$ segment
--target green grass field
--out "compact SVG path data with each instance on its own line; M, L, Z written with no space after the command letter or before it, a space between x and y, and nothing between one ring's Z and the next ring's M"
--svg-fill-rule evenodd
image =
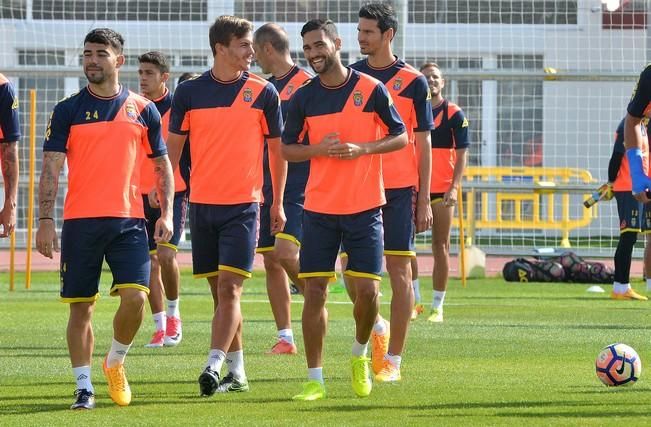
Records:
M95 411L75 412L69 410L74 389L64 335L68 307L58 302L58 278L56 273L35 273L32 290L0 291L0 311L4 318L0 334L0 425L279 425L553 425L615 425L624 422L630 425L650 425L651 374L645 375L633 387L611 388L603 387L594 374L594 360L601 347L614 342L625 342L638 350L643 362L651 359L648 302L611 301L606 294L587 294L585 285L559 284L507 284L499 279L471 280L465 290L453 279L446 301L446 323L436 325L426 322L424 316L413 322L403 363L402 384L376 384L370 398L356 399L350 386L349 357L353 333L352 308L344 294L330 294L330 320L324 369L328 398L317 402L291 402L306 377L300 323L301 297L294 297L293 320L300 355L293 357L275 357L262 354L275 342L275 330L261 274L246 282L243 300L246 369L252 390L248 393L200 398L196 381L205 361L208 349L212 303L204 280L193 280L184 272L181 307L184 323L184 340L178 348L143 349L153 329L149 313L125 363L134 397L131 406L120 409L109 400L100 364L111 340L111 320L118 301L105 295L99 300L94 325L96 340L93 377L98 399ZM388 314L389 291L385 278L382 312ZM421 279L424 299L431 299L430 280ZM104 274L102 291L107 292L109 276Z

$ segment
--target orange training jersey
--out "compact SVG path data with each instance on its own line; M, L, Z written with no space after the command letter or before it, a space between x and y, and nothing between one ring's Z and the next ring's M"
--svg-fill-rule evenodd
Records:
M278 93L271 83L245 71L238 79L227 82L217 80L210 70L195 79L186 81L176 89L173 99L169 130L175 134L188 135L191 141L190 154L192 167L190 175L190 201L194 203L229 205L261 201L261 190L263 181L262 166L265 137L274 138L281 136L282 118Z
M338 132L341 142L365 143L377 141L388 134L397 135L404 133L405 128L387 90L381 82L365 74L350 69L346 82L337 87L325 87L318 76L303 85L290 100L283 138L284 144L298 144L303 130L307 131L309 144L320 144L327 133ZM364 155L352 160L345 160L321 156L312 158L307 186L305 192L305 209L313 212L338 215L359 213L385 204L381 155Z
M161 116L162 122L161 134L164 140L167 141L169 121L172 98L171 92L166 88L163 96L153 101ZM145 161L142 166L141 175L141 194L147 194L156 186L156 179L153 162L149 161ZM186 183L182 176L182 168L187 166L187 162L181 160L178 167L174 173L174 188L175 192L184 192L187 188ZM184 154L187 152L184 149Z
M439 105L433 107L434 125L435 129L431 131L432 157L432 173L430 193L443 193L448 192L453 179L454 167L456 160L456 150L469 147L468 134L468 122L463 112L457 105L444 99Z
M0 74L0 143L17 142L20 138L20 126L18 110L19 104L14 87L12 84L4 75Z
M620 153L622 156L621 164L616 178L613 184L613 191L624 191L628 192L632 191L632 186L628 160L625 154L624 137L624 129L625 119L623 119L619 124L615 134L615 140L613 148L613 153ZM642 156L642 162L644 173L648 176L649 166L649 145L646 125L648 120L644 119L641 128L643 139L643 144L641 148Z
M429 87L425 78L420 72L396 57L395 61L389 66L382 68L374 68L365 60L361 60L350 67L380 80L385 85L393 100L396 108L407 128L409 143L402 149L382 155L383 174L385 188L403 188L413 186L417 188L419 182L418 167L414 132L429 131L434 128L433 121Z
M44 152L61 152L66 154L69 169L67 193L64 206L64 219L108 217L131 218L144 218L142 199L139 189L141 164L145 156L152 158L166 155L167 151L161 136L161 118L153 102L122 87L117 95L110 97L100 97L87 88L61 101L55 106L45 135Z

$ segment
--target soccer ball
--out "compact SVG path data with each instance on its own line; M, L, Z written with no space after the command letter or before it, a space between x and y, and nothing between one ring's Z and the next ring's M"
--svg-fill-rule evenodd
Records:
M640 358L635 350L626 344L619 343L612 344L602 349L597 358L595 363L597 376L606 386L616 386L634 384L640 376L642 370Z

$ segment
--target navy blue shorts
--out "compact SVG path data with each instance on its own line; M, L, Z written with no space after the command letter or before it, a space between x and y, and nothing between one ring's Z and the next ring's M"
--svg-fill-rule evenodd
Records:
M271 235L270 213L270 209L273 203L273 192L271 184L266 182L263 188L263 193L264 201L260 207L260 231L256 253L262 253L272 251L275 245L275 238L279 238L291 241L300 247L302 239L302 223L305 195L305 188L306 182L302 179L302 175L289 179L290 168L288 174L288 181L285 189L283 206L286 217L286 223L283 232L276 234L276 236Z
M117 294L117 290L123 288L136 288L148 293L150 265L144 219L132 218L84 218L64 220L61 236L61 260L60 267L61 289L60 294L62 302L93 302L99 297L99 282L104 258L110 268L113 276L112 286L109 293L113 296Z
M216 275L221 271L230 271L250 278L252 270L258 232L258 217L259 207L258 203L249 203L233 205L222 205L200 204L191 202L189 211L193 262L193 272L195 278L211 277Z
M620 233L629 232L640 232L647 233L651 232L651 203L644 204L636 200L633 196L631 192L625 191L614 192L614 196L617 202L618 211L620 226Z
M169 242L159 244L162 246L166 246L178 252L178 244L185 227L188 200L186 191L175 193L173 201L173 234ZM148 240L149 254L156 254L158 244L154 240L154 234L156 221L160 218L161 211L160 208L152 208L149 203L147 195L143 195L143 202Z
M415 214L416 192L414 187L406 187L408 188L390 189L385 190L386 203L382 208L382 213L384 228L384 255L416 256L414 243L415 227L414 222Z
M345 246L348 257L347 269L344 274L355 277L363 277L381 280L383 249L383 240L382 217L380 207L359 213L347 215L333 215L304 211L303 220L303 230L304 240L300 252L300 269L299 278L322 277L335 278L335 263L341 245Z

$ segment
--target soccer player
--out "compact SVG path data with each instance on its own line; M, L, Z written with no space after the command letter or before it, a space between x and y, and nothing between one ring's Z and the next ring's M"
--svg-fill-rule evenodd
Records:
M430 203L431 151L430 132L433 128L432 110L428 85L425 78L420 72L393 55L391 43L398 29L398 22L393 8L389 4L373 3L362 6L358 14L358 40L361 52L368 57L349 67L378 79L386 86L407 129L409 144L400 150L382 155L382 163L385 192L387 203L382 208L384 235L384 253L392 290L390 326L378 313L371 336L372 348L372 366L376 381L391 382L401 380L400 366L414 303L412 280L411 259L415 257L414 233L428 230L432 224L432 213ZM355 288L348 279L347 289L351 298L355 300ZM414 200L416 200L416 218L414 218Z
M649 203L644 204L633 197L628 160L625 156L624 139L624 128L626 119L622 119L616 131L613 149L608 168L608 178L606 200L614 195L617 202L620 228L620 235L614 257L615 274L611 298L619 300L647 300L648 298L635 292L631 287L629 279L633 248L637 240L638 232L648 233L651 223L651 207ZM645 167L643 172L648 174L649 150L648 137L646 131L648 119L644 119L640 126L642 141L641 151ZM649 251L645 251L645 261L649 254ZM648 262L644 262L646 267Z
M0 237L8 237L13 233L16 222L16 214L19 167L17 142L20 138L19 102L13 85L4 75L0 74L0 158L4 187L4 203L0 215Z
M191 136L190 153L192 172L190 180L190 223L192 238L193 272L196 278L207 278L212 293L215 309L212 324L210 351L206 365L199 377L200 393L206 397L218 392L248 391L249 387L244 368L240 299L244 279L251 276L256 243L259 205L263 180L262 166L265 138L268 145L273 192L273 203L270 209L271 234L282 232L284 225L283 198L287 165L280 155L280 137L282 129L282 118L278 93L272 84L248 72L254 56L251 22L232 16L220 16L210 28L209 38L214 60L212 68L199 77L185 82L178 87L173 97L168 143L173 166L177 163L187 135ZM230 372L220 380L220 371L225 361Z
M380 154L400 149L408 143L405 128L387 90L378 80L342 65L340 57L341 42L334 22L315 19L306 23L301 30L304 56L318 76L299 88L289 104L282 148L285 159L294 162L311 161L306 193L299 277L305 279L304 302L302 317L303 335L308 367L308 380L300 394L294 396L294 400L315 400L325 397L322 357L327 321L325 306L328 282L335 277L335 261L342 242L348 253L348 267L344 274L352 277L356 292L353 310L356 328L351 361L353 390L360 397L368 396L372 388L369 372L369 360L366 356L369 338L378 310L378 295L383 253L381 207L385 203ZM300 144L303 129L307 129L309 145Z
M262 253L266 272L266 287L278 332L278 340L267 354L296 354L297 351L291 326L291 297L288 277L302 291L304 281L298 278L299 268L299 249L302 236L302 218L306 184L309 171L309 162L292 163L288 165L287 179L284 197L284 209L287 219L283 233L272 235L270 227L270 208L273 203L272 185L269 167L268 151L265 145L263 194L264 200L260 208L260 229L257 252ZM298 88L312 75L295 65L290 55L288 35L285 30L277 24L266 23L254 32L254 44L256 59L263 72L272 76L269 80L279 92L284 120L286 116L287 103Z
M644 146L645 136L642 129L642 123L644 118L651 118L651 64L648 64L640 75L627 109L627 114L625 118L624 133L624 142L630 171L633 196L639 201L646 203L651 200L647 196L646 191L651 189L651 179L645 171L642 150Z
M76 398L71 409L92 409L94 405L94 390L91 380L91 363L94 341L91 319L99 295L98 288L103 261L107 262L113 275L111 296L120 296L120 304L113 321L114 332L111 348L103 363L103 370L108 382L109 393L114 402L123 407L131 402L131 391L124 371L124 360L143 319L143 308L148 288L150 266L142 198L138 192L141 163L146 156L153 159L156 187L160 196L161 214L153 231L156 243L166 243L172 235L172 206L173 184L172 171L161 134L161 119L154 103L118 84L118 73L125 60L123 53L124 38L112 29L100 28L87 33L84 41L83 68L88 81L87 87L58 103L52 113L45 137L42 172L39 187L39 226L36 237L37 250L52 259L52 250L58 250L54 213L59 174L66 159L69 170L61 239L61 301L71 304L67 332L68 348L77 385Z
M160 208L155 188L155 178L151 162L143 162L141 174L141 191L147 228L151 269L149 285L150 292L148 297L155 326L155 332L146 347L157 348L178 345L182 338L182 329L179 306L180 272L176 257L177 247L184 229L187 203L187 186L183 176L189 176L188 154L186 150L180 161L180 165L174 175L173 226L174 230L170 242L158 243L154 241L154 226L160 215ZM139 78L141 94L155 104L162 118L162 136L166 140L172 96L166 85L169 78L170 68L168 60L161 52L152 51L139 56ZM167 298L166 311L163 303Z
M432 277L434 290L431 311L428 321L433 322L443 322L443 305L446 293L449 270L449 250L450 232L454 208L457 202L457 188L462 178L466 163L466 153L469 145L468 136L468 122L462 110L455 104L443 98L442 91L445 86L443 75L437 64L429 62L422 65L420 69L427 79L430 88L435 128L431 133L432 155L432 172L430 188L433 218L432 235L432 250L434 262Z

